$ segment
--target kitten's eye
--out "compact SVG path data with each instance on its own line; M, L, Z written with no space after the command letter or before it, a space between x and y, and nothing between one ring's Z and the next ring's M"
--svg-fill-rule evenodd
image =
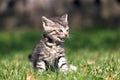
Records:
M69 32L69 30L65 30L68 32Z
M58 29L59 32L63 32L62 29Z

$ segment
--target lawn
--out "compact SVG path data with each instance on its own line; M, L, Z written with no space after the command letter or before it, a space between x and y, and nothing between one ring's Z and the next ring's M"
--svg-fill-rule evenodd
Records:
M74 30L74 29L70 31L70 37L65 42L66 55L68 60L68 63L77 66L78 69L77 72L73 72L68 74L64 74L57 72L48 71L43 73L44 74L40 74L34 71L28 60L28 53L29 55L32 51L35 45L39 40L41 35L41 31L31 30L24 30L8 31L4 31L0 32L0 80L120 80L120 29L80 29Z

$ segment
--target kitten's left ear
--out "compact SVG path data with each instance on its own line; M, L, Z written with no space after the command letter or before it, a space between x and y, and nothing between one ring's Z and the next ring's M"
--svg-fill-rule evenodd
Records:
M42 21L44 30L47 31L52 30L53 29L52 25L53 27L54 23L53 21L49 19L44 16L42 16Z
M65 14L61 16L61 19L67 23L68 22L67 18L68 20L68 14Z

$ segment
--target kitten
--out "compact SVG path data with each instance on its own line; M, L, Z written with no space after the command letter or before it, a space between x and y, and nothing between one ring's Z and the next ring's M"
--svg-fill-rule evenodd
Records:
M63 72L65 73L69 71L67 61L65 57L65 51L63 46L63 42L64 42L67 37L68 39L69 34L69 30L67 18L68 18L68 15L66 14L60 17L57 17L49 19L43 16L42 18L43 28L44 28L43 35L41 39L34 49L33 53L30 56L29 54L29 58L32 63L34 67L34 68L38 69L39 72L42 72L48 69L54 70L58 70ZM74 67L73 65L74 69L77 69Z

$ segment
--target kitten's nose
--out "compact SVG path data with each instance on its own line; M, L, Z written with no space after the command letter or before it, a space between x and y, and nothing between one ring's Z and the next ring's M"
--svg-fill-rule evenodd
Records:
M65 34L65 38L67 38L67 34Z

